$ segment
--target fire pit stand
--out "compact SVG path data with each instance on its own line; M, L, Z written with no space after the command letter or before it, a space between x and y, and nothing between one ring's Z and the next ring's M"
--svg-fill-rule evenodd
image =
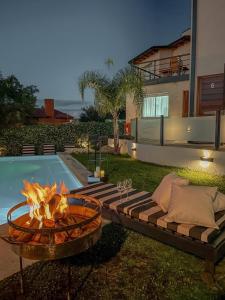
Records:
M96 199L89 196L78 194L69 194L65 196L72 202L68 207L68 214L70 222L68 225L58 223L53 227L32 228L26 225L30 218L28 213L21 216L12 221L12 213L24 206L27 205L27 202L20 203L10 209L7 214L7 219L9 227L9 236L0 237L5 241L10 244L13 251L15 253L19 256L21 293L24 294L23 258L46 261L60 259L76 255L92 247L99 239L101 235L101 227L102 223L101 216L101 203ZM70 299L71 267L68 263L67 276L68 290L67 299Z
M25 294L24 283L23 265L23 260L22 256L19 256L20 276L20 291L22 295ZM71 298L71 270L71 266L68 262L67 267L67 300L70 300ZM94 244L90 245L90 248L94 246L92 245ZM4 240L4 237L3 238Z

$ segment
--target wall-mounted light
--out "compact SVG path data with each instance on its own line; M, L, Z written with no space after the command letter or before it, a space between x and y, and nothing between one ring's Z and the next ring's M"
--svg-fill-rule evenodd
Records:
M202 156L199 158L203 161L209 162L213 162L214 160L214 158L212 157L208 157Z
M136 143L132 143L131 151L132 149L132 151L136 151L137 150L136 145Z
M214 160L214 159L211 155L210 151L208 150L203 150L203 155L199 158L203 161L209 162L213 162Z
M191 126L187 126L186 130L189 134L191 131Z

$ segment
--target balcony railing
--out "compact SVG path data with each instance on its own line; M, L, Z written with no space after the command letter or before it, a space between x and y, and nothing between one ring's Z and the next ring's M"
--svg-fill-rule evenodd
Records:
M160 81L164 81L163 79L175 78L179 79L184 78L184 79L189 75L190 67L190 53L186 54L175 56L165 58L157 60L147 61L142 65L136 66L138 65L133 65L133 66L143 78L145 82L158 80Z

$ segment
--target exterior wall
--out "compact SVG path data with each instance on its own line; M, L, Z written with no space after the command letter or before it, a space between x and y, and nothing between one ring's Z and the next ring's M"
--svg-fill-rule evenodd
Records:
M205 154L205 150L201 149L196 149L180 147L148 145L144 144L136 144L131 141L127 141L128 147L128 154L134 158L143 161L161 165L182 167L191 169L195 170L204 171L212 174L225 175L225 151L214 151L212 150L208 151L210 157L214 158L213 162L200 161L200 157ZM132 151L132 147L136 149L136 151Z
M178 82L160 84L150 85L144 87L144 92L149 95L154 94L160 94L167 93L169 96L169 117L182 117L183 103L183 91L185 90L189 90L189 81L176 81ZM131 96L127 96L126 105L126 122L128 122L129 123L131 119L133 119L137 117L137 111L136 107L133 102Z
M182 117L183 96L183 91L185 90L189 90L189 81L178 81L176 82L168 83L151 85L145 86L144 89L145 93L149 95L152 94L156 94L167 93L169 96L169 117L173 117L174 116L178 117Z
M218 0L214 1L210 0L197 0L197 29L196 52L196 75L199 76L222 73L224 72L225 54L225 41L224 37L225 19L225 0Z
M149 55L149 57L148 57L141 62L142 63L137 65L140 67L144 67L149 61L157 60L160 59L160 51L158 51L153 54Z
M126 123L130 123L130 120L136 118L137 116L137 108L135 104L133 102L133 97L131 95L127 95L126 102Z
M190 53L190 42L188 42L184 43L185 44L179 46L179 47L173 49L172 54L172 56L176 56Z
M225 19L224 15L225 9L225 0L218 0L214 1L210 0L197 0L197 18L196 41L196 59L195 92L195 110L197 103L197 96L198 84L197 80L199 76L203 76L222 73L224 72L225 54L225 41L224 37Z

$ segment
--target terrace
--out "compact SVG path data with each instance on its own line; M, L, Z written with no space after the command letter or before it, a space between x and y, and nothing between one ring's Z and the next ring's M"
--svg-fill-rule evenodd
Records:
M144 79L144 85L165 83L172 82L188 80L189 79L190 65L190 53L179 55L167 57L155 60L144 61L141 65L131 63L133 67L137 70L138 74Z

